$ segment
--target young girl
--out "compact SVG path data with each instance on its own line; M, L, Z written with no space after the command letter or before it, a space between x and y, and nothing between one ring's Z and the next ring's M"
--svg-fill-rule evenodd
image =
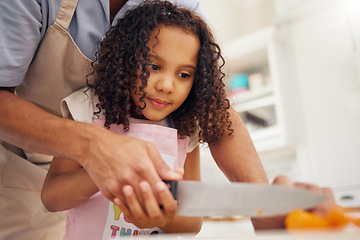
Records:
M88 89L82 89L67 97L63 102L62 108L64 115L79 121L87 122L107 128L111 131L140 139L150 148L157 148L167 164L181 174L185 180L200 180L199 148L197 142L219 143L223 134L231 134L231 123L228 116L229 103L225 96L222 68L223 60L219 48L206 24L200 18L189 11L175 6L168 2L152 1L130 11L115 26L111 28L101 43L94 74ZM158 183L155 193L146 181L139 182L141 192L136 194L129 184L122 189L127 199L115 203L109 202L98 190L84 169L77 163L69 159L54 158L43 186L42 201L49 211L67 211L67 218L65 239L108 239L118 236L132 236L165 232L199 232L202 223L202 219L178 216L176 202L164 183ZM138 166L139 171L146 171L142 166Z

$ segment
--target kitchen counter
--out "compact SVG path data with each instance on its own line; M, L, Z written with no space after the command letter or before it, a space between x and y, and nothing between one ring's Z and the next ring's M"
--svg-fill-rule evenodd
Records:
M151 236L137 237L137 239L152 239L167 240L190 239L217 239L236 240L234 239L243 240L249 239L252 240L308 240L360 240L360 227L353 224L348 224L343 230L307 230L299 231L273 230L259 231L255 232L250 219L248 218L240 218L226 218L222 219L212 218L205 218L204 221L203 226L199 234L196 236L184 234L181 235L177 234L170 234ZM347 209L346 214L353 217L360 217L360 208Z
M353 224L349 224L342 230L306 230L289 232L285 230L267 230L255 232L251 223L250 219L242 218L244 219L231 220L231 219L223 221L219 220L205 220L201 232L195 238L216 239L226 239L228 240L237 239L276 240L288 239L293 240L316 240L320 239L333 240L360 240L360 227ZM352 216L360 217L360 212L348 214ZM192 238L188 236L183 236L183 238Z
M343 230L318 230L314 231L308 230L293 232L289 232L285 230L275 230L259 231L255 232L251 222L250 218L241 218L215 219L209 218L204 220L202 229L196 238L217 239L256 239L295 239L293 240L302 239L310 240L315 239L323 239L350 240L355 239L360 240L360 228L354 224L348 224ZM346 216L354 218L360 218L360 207L345 207L344 210Z
M244 236L246 237L251 236L255 236L255 232L252 224L250 218L223 218L225 219L217 218L204 218L203 225L201 230L197 237L210 237L219 236L223 237Z
M320 232L312 232L292 233L287 233L284 231L280 231L276 232L270 231L271 232L267 232L256 234L256 236L244 236L222 237L219 236L215 237L207 237L202 239L221 240L219 239L233 240L237 239L238 240L285 240L305 240L303 239L310 240L360 240L360 232L334 232L330 231ZM185 236L179 236L175 237L169 236L157 236L156 239L163 240L186 239L193 239L193 237ZM152 238L152 239L155 237L147 237L147 239Z
M184 235L174 234L169 234L152 236L136 237L137 240L146 239L169 240L190 239L229 240L295 240L360 240L360 228L356 226L349 226L342 230L331 230L303 231L289 232L285 230L273 230L259 231L255 233L251 224L251 221L247 219L240 219L242 220L210 221L206 220L200 233L195 237L192 235L182 234ZM117 240L124 239L122 238L118 238Z

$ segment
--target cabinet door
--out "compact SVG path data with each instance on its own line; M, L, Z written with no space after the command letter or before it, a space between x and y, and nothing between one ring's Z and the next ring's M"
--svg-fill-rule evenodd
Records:
M240 91L235 88L229 89L228 95L233 108L240 114L246 124L258 153L294 146L294 138L289 137L297 134L292 134L298 129L289 127L295 121L288 121L287 113L293 117L299 114L299 112L293 112L291 108L295 108L294 93L290 88L291 84L286 83L292 80L289 76L290 63L288 61L288 55L287 46L280 33L272 27L268 27L256 32L240 38L225 46L224 51L228 66L228 71L230 78L230 82L229 86L238 86L232 82L237 80L236 76L240 74L248 76L248 88L244 91ZM262 84L253 85L251 81L260 80L252 77L259 74L262 78ZM283 108L290 105L291 107L289 111Z
M360 183L360 90L358 70L356 63L357 53L360 43L354 36L352 31L351 14L348 7L349 1L342 1L285 24L283 27L287 29L293 46L295 68L305 119L305 129L306 139L299 147L299 161L303 178L325 186L348 186Z

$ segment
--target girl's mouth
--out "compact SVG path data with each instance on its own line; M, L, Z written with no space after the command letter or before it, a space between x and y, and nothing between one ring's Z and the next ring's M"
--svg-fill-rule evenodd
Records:
M166 107L170 104L169 102L158 99L155 99L149 98L150 103L157 109L162 109Z

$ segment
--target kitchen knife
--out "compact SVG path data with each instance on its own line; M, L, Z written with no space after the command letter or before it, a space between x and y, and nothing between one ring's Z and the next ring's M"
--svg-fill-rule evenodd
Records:
M178 214L184 216L221 217L226 217L243 216L247 217L266 216L273 216L286 214L293 210L298 208L309 209L327 198L323 195L316 194L304 189L275 185L248 183L226 183L218 184L193 181L166 181L174 197L178 202Z

